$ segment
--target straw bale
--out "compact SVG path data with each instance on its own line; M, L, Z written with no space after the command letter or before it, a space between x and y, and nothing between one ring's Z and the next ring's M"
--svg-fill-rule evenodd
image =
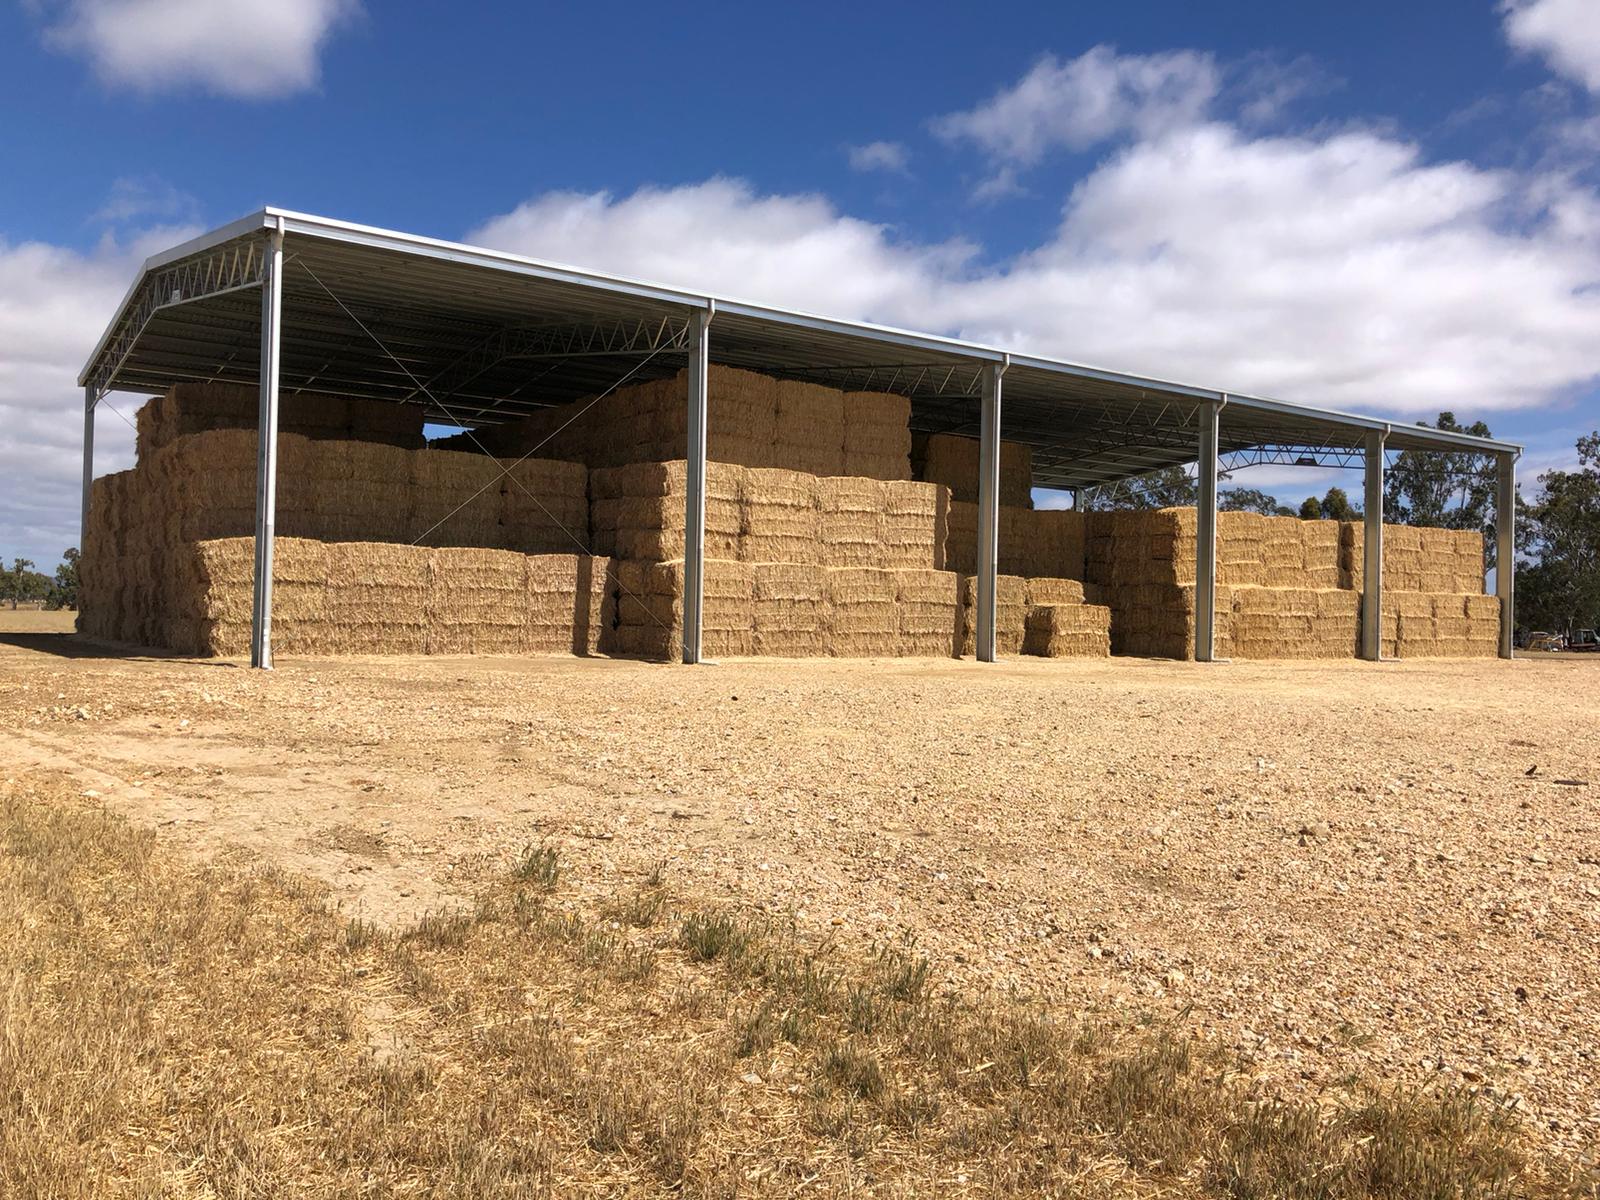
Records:
M1024 637L1021 649L1024 654L1049 657L1104 657L1110 655L1110 635L1111 613L1107 608L1076 603L1031 605L1028 610Z
M1033 577L1025 580L1025 602L1030 606L1061 605L1080 605L1085 602L1084 585L1080 580L1063 578Z
M818 384L781 379L776 384L776 441L794 446L812 445L827 446L842 452L844 445L845 408L844 393Z
M955 500L974 502L978 501L980 444L977 439L949 434L914 435L912 455L914 472L917 478L947 486ZM1025 445L1002 441L1000 449L1000 504L1022 508L1031 507L1032 467L1030 449Z

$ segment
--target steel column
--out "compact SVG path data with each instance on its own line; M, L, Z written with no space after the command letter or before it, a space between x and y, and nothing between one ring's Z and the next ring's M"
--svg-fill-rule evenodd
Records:
M997 588L1002 379L1005 364L987 364L982 373L981 417L979 459L979 491L976 596L975 649L977 661L992 662L996 661L996 598Z
M83 433L80 523L78 547L81 555L86 542L91 500L94 455L95 409L97 401L96 386L92 383L85 386L85 399Z
M704 585L705 499L707 463L707 429L708 329L712 313L707 310L698 310L691 317L688 375L688 432L686 482L686 523L683 586L682 660L686 665L702 662L702 621Z
M1217 543L1219 418L1222 403L1208 402L1199 406L1198 417L1200 426L1197 466L1197 532L1194 659L1198 662L1215 662L1216 553Z
M1515 530L1516 510L1515 454L1503 451L1497 456L1496 537L1496 593L1500 601L1500 634L1499 657L1507 659L1514 658L1515 604Z
M258 485L255 542L251 666L267 670L272 668L271 630L281 347L283 235L281 224L271 235L263 270L258 441Z
M1384 449L1385 435L1378 431L1369 431L1365 437L1363 585L1361 632L1361 658L1370 661L1380 661L1382 653L1383 521L1385 453Z

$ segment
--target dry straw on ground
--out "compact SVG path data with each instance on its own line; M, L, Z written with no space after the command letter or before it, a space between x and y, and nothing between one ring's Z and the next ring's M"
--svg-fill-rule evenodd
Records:
M1149 1025L1081 1023L1028 1001L971 997L941 986L937 967L906 944L869 948L810 939L777 921L681 899L662 869L646 872L594 909L568 892L559 854L534 845L470 909L436 912L392 930L329 911L312 886L279 872L193 867L140 831L87 807L64 779L35 775L0 790L0 890L16 929L0 946L8 1002L0 1071L25 1085L0 1092L0 1181L6 1194L62 1197L387 1194L508 1196L857 1194L1374 1197L1579 1196L1584 1183L1526 1149L1510 1116L1458 1093L1371 1092L1331 1106L1254 1103L1225 1055L1192 1039L1180 1020Z

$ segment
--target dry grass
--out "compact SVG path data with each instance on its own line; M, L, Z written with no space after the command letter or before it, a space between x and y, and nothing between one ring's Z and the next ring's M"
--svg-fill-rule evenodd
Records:
M564 893L554 851L534 849L469 911L437 913L400 932L342 918L311 888L284 874L200 868L157 845L152 835L92 809L64 779L32 775L0 791L0 969L5 997L0 1055L0 1193L7 1196L418 1195L816 1194L1165 1195L1252 1197L1507 1197L1594 1194L1525 1151L1514 1119L1458 1093L1387 1093L1335 1108L1253 1104L1224 1061L1174 1026L1094 1027L1033 1004L941 993L932 966L906 944L861 955L761 917L682 904L659 868L591 913Z

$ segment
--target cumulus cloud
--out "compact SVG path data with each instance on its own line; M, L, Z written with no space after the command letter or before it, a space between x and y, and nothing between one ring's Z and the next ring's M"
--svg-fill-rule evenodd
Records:
M901 142L875 141L868 144L848 147L847 153L850 168L859 172L881 171L897 174L905 174L909 168L910 152Z
M87 254L43 243L0 240L0 478L8 482L0 491L0 555L29 557L48 570L67 546L77 545L83 396L75 378L146 255L195 235L191 227L153 229L129 242L106 239ZM101 407L97 421L96 474L130 467L133 456L133 433L116 411L131 417L135 405L126 397L113 395Z
M1206 111L1221 89L1220 73L1211 55L1188 50L1148 55L1119 55L1112 47L1101 46L1067 62L1047 54L1022 79L971 110L946 115L933 121L934 133L948 141L973 143L994 159L1032 166L1054 149L1082 150L1127 133L1149 135L1197 121Z
M1295 400L1423 417L1445 408L1474 413L1549 403L1594 378L1593 330L1600 326L1600 240L1592 192L1456 162L1429 164L1415 146L1365 131L1317 137L1252 137L1230 124L1200 121L1130 143L1086 176L1067 198L1059 224L1039 246L1005 261L989 261L967 243L919 243L841 213L822 197L760 195L743 183L724 180L627 194L547 194L473 231L470 238L510 250L806 310L956 334L1021 350Z
M743 181L718 178L697 184L672 188L644 188L621 198L608 193L554 192L533 199L471 231L468 241L728 296L851 316L924 313L918 290L935 280L956 276L975 250L968 243L901 243L887 227L843 215L821 195L758 195Z
M320 51L334 29L359 11L357 0L122 0L67 0L64 13L44 34L49 45L86 57L105 82L149 93L193 87L219 94L251 99L277 97L314 87L318 80Z
M1505 35L1516 49L1543 57L1553 71L1580 84L1592 93L1600 94L1600 15L1592 0L1506 0L1502 5Z

